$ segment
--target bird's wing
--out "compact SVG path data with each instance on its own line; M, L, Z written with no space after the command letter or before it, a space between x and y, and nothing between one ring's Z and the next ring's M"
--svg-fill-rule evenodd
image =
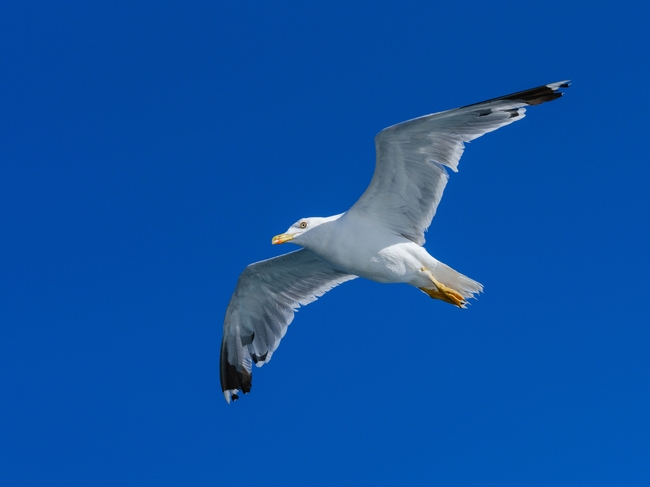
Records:
M310 250L303 249L249 265L241 275L226 311L221 349L220 370L221 385L226 401L236 400L238 391L249 392L252 378L252 362L259 366L269 361L293 319L296 309L312 302L339 284L358 277L337 271Z
M455 172L464 149L464 143L523 118L526 106L536 105L559 98L563 94L557 90L570 86L567 80L519 92L468 106L424 116L389 127L381 131L375 138L376 152L376 168L370 184L361 197L349 211L372 218L388 229L421 245L425 242L424 234L432 220L448 179L447 166Z

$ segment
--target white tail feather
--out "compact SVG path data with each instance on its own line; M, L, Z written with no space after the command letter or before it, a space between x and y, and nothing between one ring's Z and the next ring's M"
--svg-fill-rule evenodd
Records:
M438 262L433 274L438 281L461 294L465 299L472 298L476 298L475 294L481 293L484 290L482 284L456 271L442 262Z

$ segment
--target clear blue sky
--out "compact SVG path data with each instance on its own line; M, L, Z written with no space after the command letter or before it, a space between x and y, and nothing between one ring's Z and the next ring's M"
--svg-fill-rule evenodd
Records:
M650 340L647 291L650 199L647 139L649 99L648 7L640 2L547 3L531 2L117 2L3 2L0 8L0 260L0 485L311 485L442 485L447 486L650 485ZM374 170L374 134L402 120L569 78L574 82L564 98L529 110L526 119L471 143L450 182L427 237L430 253L485 285L485 293L466 311L432 300L411 287L358 281L347 283L299 312L271 363L255 371L253 392L228 407L219 391L218 358L223 316L238 276L246 265L291 249L271 246L270 239L299 218L344 212L364 190Z

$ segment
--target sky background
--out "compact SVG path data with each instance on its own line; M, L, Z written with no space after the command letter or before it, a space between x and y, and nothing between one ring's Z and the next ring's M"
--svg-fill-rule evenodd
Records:
M647 295L650 196L647 145L650 70L647 4L640 2L378 2L138 2L1 2L0 16L0 486L55 485L436 485L447 486L650 485L650 338ZM412 118L564 79L574 82L562 99L529 109L527 118L471 143L451 180L428 235L427 249L439 259L484 284L486 292L465 311L430 299L412 287L355 280L300 311L269 365L255 371L252 393L227 406L219 388L218 359L224 313L239 274L247 264L295 249L269 242L300 217L330 215L347 210L366 188L374 168L374 135L385 127Z

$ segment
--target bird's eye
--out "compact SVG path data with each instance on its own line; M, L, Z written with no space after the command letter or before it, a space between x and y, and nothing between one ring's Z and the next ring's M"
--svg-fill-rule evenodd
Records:
M299 224L299 226L302 230L303 229L307 227L307 222L304 221Z

